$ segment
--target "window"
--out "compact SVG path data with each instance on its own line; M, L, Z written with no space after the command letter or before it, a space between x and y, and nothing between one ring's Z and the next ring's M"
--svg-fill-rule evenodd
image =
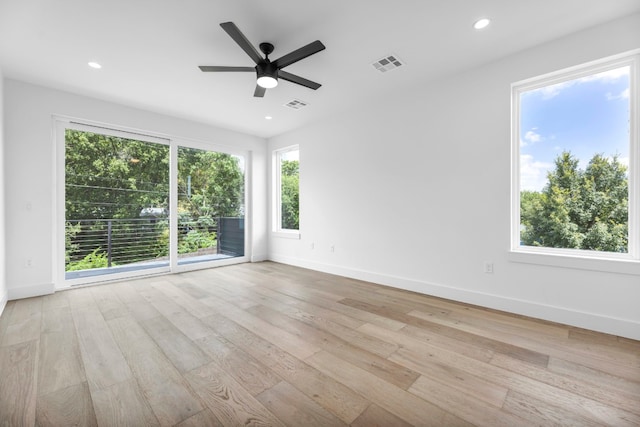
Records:
M521 82L512 85L512 166L512 251L519 252L593 258L638 260L640 247L639 220L639 147L637 130L638 110L638 55L628 54Z
M289 237L299 237L299 150L298 146L292 146L286 148L274 151L274 172L273 176L274 200L274 224L273 231Z

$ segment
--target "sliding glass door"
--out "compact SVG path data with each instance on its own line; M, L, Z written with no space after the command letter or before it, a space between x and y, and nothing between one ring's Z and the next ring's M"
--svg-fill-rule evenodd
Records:
M245 177L243 157L224 153L195 148L178 147L178 265L183 265L244 256L245 235L244 230L244 187Z
M148 274L182 270L245 260L245 156L210 150L201 146L180 145L167 139L60 121L56 139L59 143L57 169L64 172L59 180L58 235L58 262L62 269L57 277L68 285L80 284Z
M165 267L169 266L168 214L169 196L169 145L84 130L67 128L65 132L65 178L64 195L65 217L65 279L73 279Z

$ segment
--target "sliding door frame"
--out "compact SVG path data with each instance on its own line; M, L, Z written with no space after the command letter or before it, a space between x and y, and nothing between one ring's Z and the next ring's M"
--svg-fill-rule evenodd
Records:
M171 189L177 191L171 191L170 198L170 212L177 212L178 206L178 196L177 192L178 184L178 149L179 147L217 152L243 157L244 161L244 205L245 209L244 224L244 255L239 257L199 262L179 265L177 256L171 256L171 268L172 272L181 272L234 264L249 262L251 258L251 224L250 215L252 211L250 202L251 162L251 152L246 150L240 150L224 145L182 138L173 138L171 146L171 156L177 160L171 162L171 173L170 177ZM177 254L177 247L178 241L177 234L178 226L177 222L178 220L177 215L173 215L170 220L176 224L171 223L171 244L175 244L175 253L173 246L171 249L171 254Z
M53 148L54 152L53 207L52 229L54 230L52 250L52 274L55 290L65 289L75 286L88 285L154 275L168 274L247 262L251 259L252 224L251 186L252 152L248 150L240 150L226 145L165 135L64 116L55 115L53 119ZM134 271L120 272L74 279L65 279L65 227L66 217L65 194L66 173L65 166L65 129L71 129L159 144L169 147L169 208L170 212L169 219L170 238L169 243L169 262L167 266ZM245 231L244 236L245 250L243 256L224 259L179 265L178 260L178 147L193 148L244 157L244 220Z

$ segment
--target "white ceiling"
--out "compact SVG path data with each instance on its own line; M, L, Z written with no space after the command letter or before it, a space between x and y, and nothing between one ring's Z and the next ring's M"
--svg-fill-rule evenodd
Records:
M6 77L60 89L264 137L270 137L310 123L358 104L376 102L391 92L451 73L477 66L518 51L606 21L640 12L640 0L327 0L310 2L297 0L108 0L0 0L0 65ZM319 38L326 46L325 50L288 67L288 71L324 85L316 91L283 81L262 98L254 98L255 77L254 73L201 73L197 65L230 65L253 66L252 61L218 25L232 20L254 45L267 40L275 45L272 60ZM372 68L372 62L392 53L403 60L407 66L383 74ZM493 25L482 31L472 29L473 22L480 17L490 17ZM293 110L282 106L293 98L310 104L302 110ZM89 69L87 61L96 61L104 65L101 70Z

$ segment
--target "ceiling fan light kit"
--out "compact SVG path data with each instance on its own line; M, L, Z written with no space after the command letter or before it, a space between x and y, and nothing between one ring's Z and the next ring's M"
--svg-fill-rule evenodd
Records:
M268 55L274 51L274 47L271 43L260 43L260 49L265 55L265 61L256 65L257 81L258 85L266 89L270 89L276 87L278 84L277 75L278 69L268 60Z
M257 80L257 84L263 88L268 89L274 88L278 85L278 81L276 77L268 75L261 75L263 76L258 76Z
M259 44L260 49L264 55L264 59L233 22L226 22L219 24L227 33L249 56L256 63L255 67L233 66L198 66L202 72L256 72L257 82L254 93L254 97L263 97L267 89L277 87L279 78L315 90L322 85L282 70L284 68L326 48L318 39L271 62L268 57L274 50L273 44L265 42Z

